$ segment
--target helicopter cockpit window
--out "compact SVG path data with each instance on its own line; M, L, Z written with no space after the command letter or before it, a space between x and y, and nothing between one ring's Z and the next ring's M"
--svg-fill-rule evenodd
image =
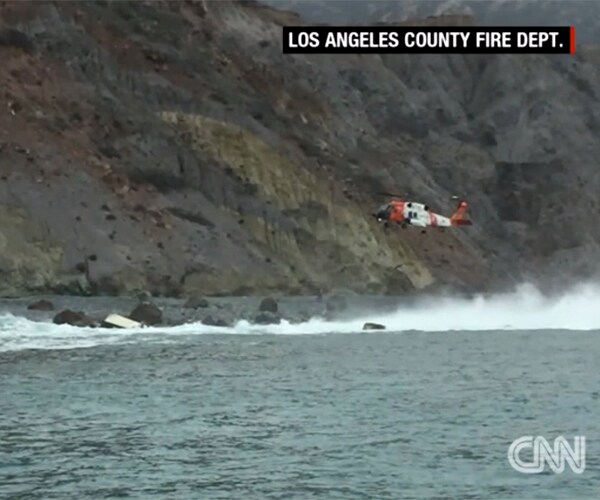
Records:
M388 204L387 204L380 206L377 210L376 215L378 219L387 219L389 216L392 210L392 206Z

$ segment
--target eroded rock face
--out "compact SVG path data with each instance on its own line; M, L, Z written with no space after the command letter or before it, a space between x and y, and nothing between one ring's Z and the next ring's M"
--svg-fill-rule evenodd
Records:
M573 57L519 56L290 56L280 53L281 24L302 23L297 16L249 2L212 2L204 10L197 3L125 2L54 4L7 2L0 6L0 16L6 24L0 33L0 107L0 129L11 131L0 143L0 294L51 293L130 295L144 289L157 296L308 294L340 288L372 293L397 293L451 286L476 292L528 279L560 282L599 274L600 228L587 221L597 207L600 107L594 91L600 84L596 51L581 49ZM399 190L445 214L452 212L451 193L469 198L474 226L456 231L385 230L368 215L383 201L374 193Z

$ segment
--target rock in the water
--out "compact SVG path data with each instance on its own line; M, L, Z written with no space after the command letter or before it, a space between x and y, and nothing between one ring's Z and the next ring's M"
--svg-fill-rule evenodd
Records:
M156 305L149 303L139 303L130 314L129 318L135 321L148 325L156 325L162 323L162 311Z
M276 300L274 298L270 297L265 297L261 302L259 306L259 311L263 312L276 313L278 312L278 304Z
M54 310L54 306L52 302L45 300L40 300L30 304L27 308L29 310L48 311L50 311Z
M225 327L230 326L224 319L220 318L216 318L210 315L209 315L202 320L202 324L209 326Z
M253 322L256 324L266 325L273 324L279 324L281 321L281 317L276 313L271 312L267 311L260 311L255 317Z
M74 326L82 327L91 326L95 326L95 322L90 318L83 313L67 309L62 311L55 315L53 319L53 323L58 325L67 324Z
M293 315L293 317L287 318L290 322L290 323L299 324L309 321L312 318L311 314L305 311L300 311Z
M365 330L385 330L386 328L384 325L375 323L368 322L364 324L362 329Z
M205 308L209 307L209 303L208 300L202 297L190 297L185 303L183 307L186 308L196 309L201 308Z

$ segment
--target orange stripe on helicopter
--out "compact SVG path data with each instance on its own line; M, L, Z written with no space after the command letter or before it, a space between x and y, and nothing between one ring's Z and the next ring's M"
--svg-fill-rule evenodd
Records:
M402 222L404 219L404 207L405 201L393 201L389 204L392 205L393 209L389 217L390 221L398 222Z

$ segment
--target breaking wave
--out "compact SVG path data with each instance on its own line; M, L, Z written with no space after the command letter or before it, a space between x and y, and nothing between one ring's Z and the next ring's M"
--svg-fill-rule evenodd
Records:
M285 321L277 325L254 325L242 320L232 328L207 326L199 323L194 323L173 327L159 327L125 330L83 328L30 321L24 318L7 314L0 316L0 351L10 351L26 349L59 349L82 348L110 344L119 344L149 341L166 343L176 341L177 336L204 334L263 334L286 335L344 333L360 333L365 322L384 323L387 332L420 331L428 332L453 331L542 330L554 329L577 330L600 330L600 287L596 285L581 285L559 296L548 297L530 285L523 285L513 293L468 299L460 299L448 297L433 297L421 300L408 306L400 303L395 311L382 314L366 313L352 320L338 321L328 321L321 318L314 318L303 323L294 324Z

